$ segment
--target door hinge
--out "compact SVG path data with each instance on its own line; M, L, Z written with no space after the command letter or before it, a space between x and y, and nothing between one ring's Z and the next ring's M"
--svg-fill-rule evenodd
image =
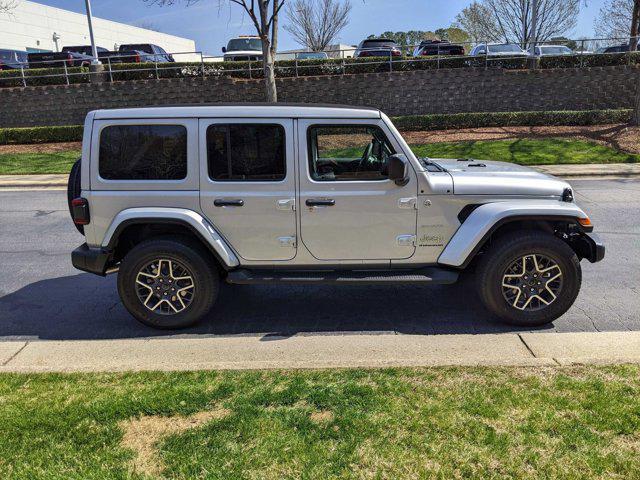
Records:
M407 198L400 198L398 201L398 207L404 209L417 209L417 198L415 197L411 197Z
M295 199L291 198L287 199L283 199L277 200L277 209L280 210L291 211L295 211Z
M416 236L414 235L398 235L396 239L399 246L415 246L416 244Z
M291 247L295 248L296 246L296 237L294 236L287 236L285 237L279 237L278 240L280 247Z

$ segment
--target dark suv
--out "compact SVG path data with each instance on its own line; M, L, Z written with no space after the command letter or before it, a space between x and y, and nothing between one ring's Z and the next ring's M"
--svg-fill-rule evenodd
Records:
M380 38L376 39L365 39L359 44L355 52L354 57L358 58L367 57L398 57L402 55L400 48L395 41L389 39Z
M464 55L465 51L463 46L445 41L437 40L424 40L414 49L413 56L417 57L420 56L434 56L438 55L443 56L457 56Z

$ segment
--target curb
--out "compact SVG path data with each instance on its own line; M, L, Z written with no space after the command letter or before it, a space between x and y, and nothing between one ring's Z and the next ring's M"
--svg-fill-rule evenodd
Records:
M466 334L456 335L378 335L364 334L314 335L296 335L291 337L228 336L185 338L162 338L97 340L0 341L0 372L79 372L215 370L419 367L458 366L549 367L583 364L603 364L640 363L640 331L620 332Z

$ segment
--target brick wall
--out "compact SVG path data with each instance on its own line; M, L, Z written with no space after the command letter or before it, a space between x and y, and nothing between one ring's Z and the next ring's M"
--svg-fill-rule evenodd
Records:
M450 69L407 72L289 78L278 80L279 100L285 102L320 103L335 103L378 107L389 115L497 111L570 110L629 108L633 106L639 72L636 66L524 71L507 71L496 69ZM263 100L263 81L211 77L110 83L0 89L0 127L82 124L86 112L91 109L176 104L231 102L257 102Z

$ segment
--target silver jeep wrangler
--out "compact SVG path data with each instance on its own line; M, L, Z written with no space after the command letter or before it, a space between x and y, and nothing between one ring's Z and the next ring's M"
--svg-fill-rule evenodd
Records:
M216 300L221 280L231 284L278 283L363 285L368 284L453 284L465 270L474 273L481 301L495 316L515 325L542 325L566 313L578 295L581 283L581 258L595 263L604 257L604 246L593 233L589 217L576 205L568 183L524 167L501 162L416 158L388 117L377 109L310 105L245 105L163 107L90 111L85 121L82 157L71 171L68 194L72 219L87 241L71 253L74 267L100 275L118 271L118 290L123 304L136 319L156 328L178 328L194 324L208 313Z

